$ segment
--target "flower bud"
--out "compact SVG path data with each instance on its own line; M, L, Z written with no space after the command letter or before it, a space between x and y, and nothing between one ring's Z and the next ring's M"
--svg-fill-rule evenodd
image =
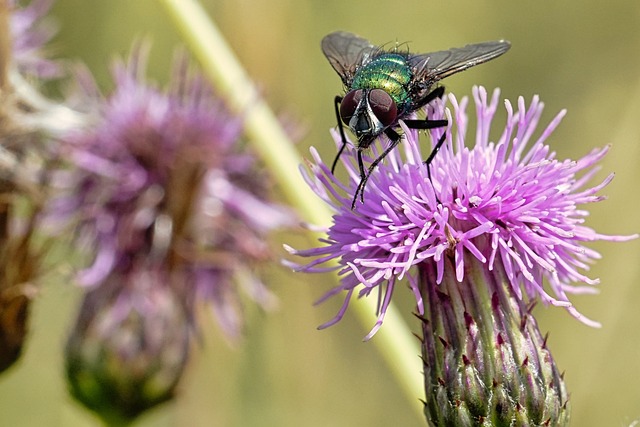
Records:
M82 304L76 325L66 345L66 372L71 394L80 402L108 422L122 422L131 421L145 411L172 398L177 384L183 372L189 351L189 323L184 307L158 271L138 271L122 275L112 275L102 284L87 293Z
M430 304L422 320L422 352L426 395L425 414L431 426L566 426L569 419L568 397L562 377L528 307L516 295L500 263L495 263L492 272L484 264L468 255L464 261L469 268L460 282L455 278L452 260L448 260L450 268L445 268L443 282L435 284L435 266L430 263L419 264L419 277L422 296Z

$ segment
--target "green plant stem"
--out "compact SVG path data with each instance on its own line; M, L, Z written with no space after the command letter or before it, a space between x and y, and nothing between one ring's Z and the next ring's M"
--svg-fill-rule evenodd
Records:
M255 149L272 173L283 192L298 209L305 220L313 224L330 224L331 212L306 185L300 175L297 166L302 163L302 159L265 101L260 97L253 84L219 31L196 0L160 0L173 20L193 54L201 63L204 71L220 92L240 114L244 114L246 118L245 131ZM423 417L423 409L418 399L423 393L418 344L396 309L390 305L386 315L384 327L372 340L376 345L419 416ZM358 317L368 331L376 321L375 311L377 302L375 298L365 298L366 304L354 304Z

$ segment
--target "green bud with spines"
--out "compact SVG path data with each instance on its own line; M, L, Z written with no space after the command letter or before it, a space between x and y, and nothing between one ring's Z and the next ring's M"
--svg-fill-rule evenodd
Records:
M458 282L451 268L446 270L441 284L435 284L432 268L426 263L419 265L421 290L424 300L430 302L422 319L422 350L426 395L425 414L431 426L464 427L566 426L569 418L567 395L563 380L531 313L532 305L527 305L514 291L500 263L495 263L492 270L468 255L465 259L466 272L462 281Z

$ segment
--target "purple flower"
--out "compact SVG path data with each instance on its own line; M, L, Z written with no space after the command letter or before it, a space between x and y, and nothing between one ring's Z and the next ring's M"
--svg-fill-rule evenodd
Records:
M54 182L63 193L48 206L48 220L75 231L79 251L93 258L91 266L78 274L78 280L87 290L75 327L67 343L67 377L73 396L106 420L130 421L152 407L172 398L188 357L190 332L195 328L195 304L208 302L228 337L237 338L242 327L239 288L243 287L258 304L268 308L275 300L254 272L256 264L272 259L265 237L273 229L290 224L293 218L288 211L267 201L267 184L251 156L243 152L239 142L243 119L232 114L221 99L213 94L201 76L191 71L185 57L177 58L170 86L165 91L144 80L147 46L139 44L128 63L117 63L113 71L116 89L105 100L85 73L82 83L86 92L88 125L66 135L59 158L71 159L73 169L59 171Z
M289 224L292 218L288 211L267 201L266 179L256 169L255 158L243 152L239 143L242 119L230 113L222 100L213 94L201 76L190 71L185 58L178 58L169 89L161 90L143 79L147 48L140 45L127 64L119 63L114 67L115 91L105 99L84 79L85 88L93 97L93 126L68 135L61 156L70 159L77 168L70 172L62 171L56 181L67 191L50 206L49 218L62 224L77 224L80 248L89 248L94 257L93 264L79 275L80 283L88 287L99 286L114 275L126 275L143 264L161 268L188 304L209 300L228 335L234 337L240 333L241 319L233 308L238 302L237 287L234 281L240 274L252 297L265 307L273 303L273 298L253 271L256 263L270 259L271 253L264 239L272 229Z
M490 139L492 121L498 107L499 90L488 100L485 88L473 88L478 127L470 140L475 142L472 148L465 145L468 122L466 97L459 102L450 94L448 98L452 106L449 129L436 129L430 132L434 142L446 131L446 143L431 165L431 182L423 161L428 153L421 152L417 132L402 126L407 139L395 150L373 172L365 189L364 202L351 211L351 199L359 181L354 151L341 158L350 176L347 184L340 183L314 149L310 172L303 170L304 177L313 190L335 210L334 220L321 247L304 250L289 249L294 255L316 258L306 265L291 264L297 271L320 272L337 269L342 277L339 285L327 293L322 300L346 291L344 303L335 318L320 327L330 326L342 318L353 295L366 296L375 290L379 293L379 318L367 339L374 335L382 323L398 280L406 278L416 298L418 312L424 315L424 302L414 265L429 264L437 284L441 284L448 268L452 268L457 281L462 282L469 269L469 259L474 259L492 272L499 262L515 295L520 299L526 297L564 308L587 325L598 326L596 322L585 317L570 303L569 294L594 293L597 281L582 273L599 254L583 244L596 240L623 241L637 236L605 236L584 225L588 212L579 205L603 200L597 193L611 181L613 174L591 188L587 183L598 170L596 166L609 149L596 149L577 161L557 159L546 142L564 115L563 110L538 136L534 137L543 106L536 96L526 108L524 98L519 98L516 109L506 100L507 123L496 142ZM432 119L442 118L445 113L441 105L427 112ZM339 144L340 136L334 130L333 139ZM379 147L374 149L370 161L378 155ZM446 260L450 258L454 261L450 267Z
M560 161L545 143L564 115L562 111L537 137L533 137L544 105L535 96L528 108L520 97L516 112L506 100L507 121L496 142L491 142L491 124L498 107L499 90L489 100L484 88L473 88L477 119L474 147L465 146L468 123L466 97L459 102L451 95L452 114L442 104L425 108L429 119L449 119L450 128L431 130L431 141L437 141L446 130L446 142L431 165L431 181L418 140L418 133L401 124L407 139L373 171L364 191L364 202L351 209L352 196L360 180L354 150L342 157L350 179L346 185L333 176L314 149L310 171L301 171L309 185L335 212L322 247L304 250L287 249L294 255L316 258L305 265L289 264L299 271L314 272L337 270L342 277L339 285L328 292L322 300L345 291L345 301L335 318L320 327L330 326L342 318L354 293L360 297L378 291L379 311L377 323L365 339L371 338L381 326L397 282L405 277L416 299L418 316L422 323L422 355L425 391L425 416L430 426L506 425L566 425L569 419L568 397L564 382L531 312L534 300L562 307L591 327L599 325L580 314L570 302L568 294L593 293L596 281L581 273L600 255L583 244L595 240L624 241L638 236L604 236L583 224L588 212L578 206L603 199L596 194L611 181L612 175L593 187L586 186L608 148L594 150L578 161ZM376 158L381 148L376 145L368 162ZM337 147L341 137L334 131Z

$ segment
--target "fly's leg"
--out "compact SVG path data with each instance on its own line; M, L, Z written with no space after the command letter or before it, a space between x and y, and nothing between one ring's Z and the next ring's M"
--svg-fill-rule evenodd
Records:
M351 210L355 209L356 202L359 194L362 204L364 201L364 188L372 172L379 163L398 145L401 139L401 135L389 127L384 132L391 142L384 152L373 161L368 168L365 175L364 167L361 155L362 151L358 149L358 163L360 172L361 180L356 190L352 203Z
M418 110L420 108L439 98L441 99L443 98L445 89L444 86L441 86L436 88L421 99L420 99L411 107L412 111Z
M343 99L344 98L340 96L336 96L334 100L334 107L337 123L339 130L342 144L332 164L331 170L332 174L334 174L337 163L343 151L347 144L346 135L345 137L344 127L340 116L339 107Z
M405 120L405 124L412 129L425 129L425 130L438 128L447 126L449 122L445 119L441 119L435 120L426 119L422 120ZM445 141L446 137L446 131L442 135L438 140L428 157L424 162L427 167L428 178L431 180L430 165L433 160ZM428 93L424 98L417 103L417 109L428 104L437 98L441 99L444 95L444 87L441 86Z
M437 153L445 141L446 137L446 131L445 131L438 140L435 146L431 152L428 158L424 162L427 167L428 177L431 182L430 165L431 163L435 157Z
M427 119L423 120L405 120L405 124L411 129L433 129L447 126L448 121L443 119L439 120L432 120ZM427 167L428 176L431 181L430 165L433 160L443 144L444 144L446 137L446 132L443 132L442 136L438 140L428 157L424 162Z

